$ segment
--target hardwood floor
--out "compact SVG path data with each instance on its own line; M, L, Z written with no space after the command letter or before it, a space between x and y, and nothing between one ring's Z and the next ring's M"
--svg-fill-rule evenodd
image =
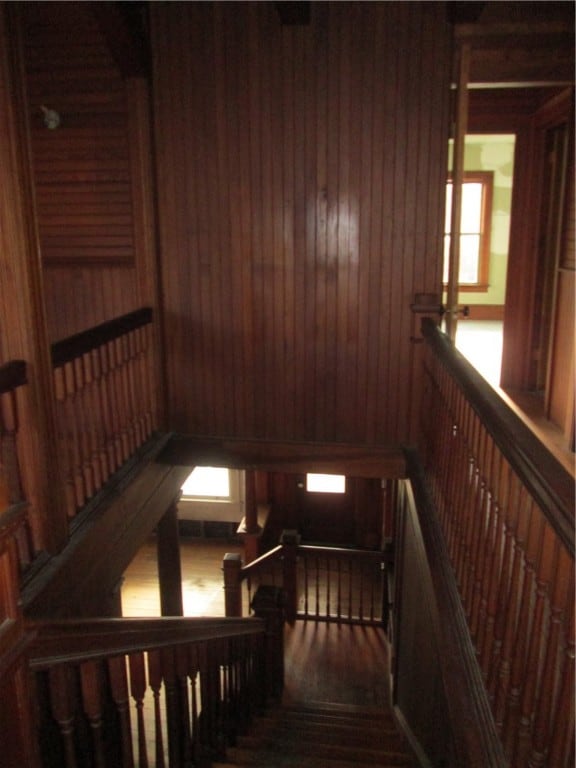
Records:
M225 553L232 552L242 553L242 546L218 540L198 540L181 538L180 548L184 613L185 616L224 616L224 599L222 570L222 560ZM152 536L140 550L124 574L124 582L122 588L122 603L123 615L127 617L149 617L160 616L160 603L156 554L156 540Z
M341 704L371 706L386 706L388 702L388 647L384 632L380 628L310 621L297 621L293 627L285 626L285 684L284 699L288 702L332 702ZM188 616L224 616L224 597L222 585L222 558L226 552L241 552L241 546L219 541L181 539L181 548L184 612ZM160 616L156 558L156 543L153 537L140 550L127 570L122 590L123 615L135 617Z

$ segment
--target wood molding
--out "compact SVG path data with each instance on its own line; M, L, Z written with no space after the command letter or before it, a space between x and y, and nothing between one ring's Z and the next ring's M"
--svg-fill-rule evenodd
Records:
M503 321L505 308L504 305L474 304L470 304L469 307L470 312L468 317L459 316L459 323L461 322L465 324L468 321Z
M84 511L75 521L69 541L61 554L45 563L26 580L22 592L22 601L25 615L32 618L48 617L57 618L105 615L110 596L135 553L159 522L163 514L175 500L188 473L188 469L156 463L155 458L167 439L162 437L152 440L108 485L105 491L88 504Z

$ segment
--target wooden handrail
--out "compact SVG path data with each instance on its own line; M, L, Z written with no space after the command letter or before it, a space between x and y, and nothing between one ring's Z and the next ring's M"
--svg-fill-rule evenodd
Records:
M156 619L142 618L121 619L67 620L55 622L31 622L26 625L26 630L33 638L28 649L31 668L37 671L58 665L97 660L123 654L127 654L202 641L218 640L231 637L253 635L264 632L264 621L256 618L194 618L165 617Z
M144 326L152 322L153 313L151 308L146 307L134 311L54 343L51 348L52 362L54 366L60 366L136 329Z
M283 545L279 545L265 553L255 560L244 566L240 570L240 579L243 580L257 573L264 567L279 559L284 551Z
M350 560L354 559L367 560L373 560L379 562L393 561L393 554L389 551L362 550L360 549L346 548L312 545L298 545L297 551L303 554L320 554L329 555L332 559L340 558Z
M423 318L422 323L422 334L447 370L457 383L489 433L547 518L550 524L569 551L574 557L575 547L574 524L574 479L534 434L454 346L431 318Z
M27 384L27 369L25 361L21 360L12 360L0 366L0 394L12 391L23 385Z

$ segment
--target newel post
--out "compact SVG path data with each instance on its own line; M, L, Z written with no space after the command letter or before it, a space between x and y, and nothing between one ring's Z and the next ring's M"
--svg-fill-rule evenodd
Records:
M286 598L285 609L286 620L289 624L293 625L296 620L297 614L297 601L298 597L297 590L297 550L300 540L300 534L295 530L284 530L280 538L280 542L283 546L283 576L284 590Z
M268 585L261 585L257 590L251 603L251 607L256 617L264 619L266 623L265 634L265 672L264 691L266 699L280 699L284 684L284 594L281 588Z
M225 553L223 560L224 587L225 597L225 617L242 617L241 569L242 563L240 554L236 553Z

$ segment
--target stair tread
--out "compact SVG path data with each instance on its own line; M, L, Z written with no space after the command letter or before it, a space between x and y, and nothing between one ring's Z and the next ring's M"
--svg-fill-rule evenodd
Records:
M269 766L275 768L282 766L297 766L301 768L308 766L322 767L331 766L338 768L349 766L356 768L361 765L377 765L381 768L404 766L411 766L411 758L406 754L387 754L376 751L365 754L364 752L352 751L348 754L340 754L336 752L332 754L325 754L321 751L315 749L313 753L291 752L280 752L274 749L260 749L256 750L244 749L236 747L230 750L228 758L228 764Z
M324 724L316 724L302 723L295 727L293 723L285 723L259 724L254 730L253 734L242 738L242 743L252 743L257 739L273 739L279 743L296 738L304 742L325 743L344 743L350 746L365 746L371 748L402 748L402 738L398 732L394 730L356 729L351 726L344 728L328 723Z
M246 746L239 746L230 748L229 753L232 757L252 752L260 755L264 753L283 755L305 756L352 760L358 762L383 762L387 761L392 764L399 765L405 764L408 758L407 752L400 750L352 746L347 746L340 744L332 744L316 743L308 744L301 741L282 741L280 752L277 741L273 739L266 740L255 737L255 741L246 741L244 736L240 741L241 745L246 744Z

